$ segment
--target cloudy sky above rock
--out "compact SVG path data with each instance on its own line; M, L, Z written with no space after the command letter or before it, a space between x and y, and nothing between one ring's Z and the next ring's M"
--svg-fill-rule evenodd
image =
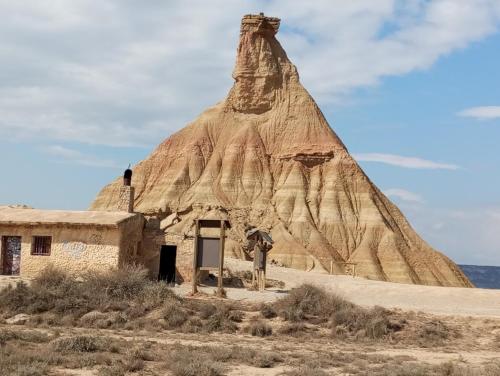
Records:
M231 77L242 14L262 12L283 19L278 38L298 69L304 85L316 99L331 125L371 178L403 211L420 234L430 243L460 263L500 265L500 75L498 71L500 56L500 0L463 0L249 1L155 1L143 2L118 0L88 1L82 0L22 1L0 0L0 168L2 172L0 204L23 203L42 208L85 209L102 186L117 176L130 163L137 163L165 138L188 123L209 106L223 99L233 82Z

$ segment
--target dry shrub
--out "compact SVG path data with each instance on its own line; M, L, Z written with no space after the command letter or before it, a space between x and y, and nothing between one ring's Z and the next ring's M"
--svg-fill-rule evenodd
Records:
M369 338L374 339L381 338L391 333L402 329L403 324L394 322L391 318L392 313L380 307L375 307L371 309L365 309L354 304L335 294L329 293L323 289L309 284L305 284L291 290L290 294L274 303L273 307L284 320L294 322L310 321L317 325L330 320L334 335L343 338L351 337L357 339ZM283 334L287 330L293 331L293 327L283 328Z
M183 309L180 303L174 302L167 305L163 310L163 316L167 325L167 328L170 329L180 328L187 320L189 316L187 311Z
M419 329L417 335L417 339L420 344L425 347L428 346L435 346L443 344L445 340L449 339L452 334L450 328L440 321L426 321Z
M190 352L200 352L206 354L211 359L218 362L224 363L245 364L261 368L272 368L277 363L284 361L281 357L274 353L263 351L257 351L251 348L238 346L227 347L225 346L211 346L209 347L198 348L190 347L183 347Z
M107 348L108 340L103 338L80 336L54 340L50 345L39 343L46 340L36 334L34 338L32 335L26 337L25 333L15 335L16 339L8 341L5 346L0 347L0 375L29 376L33 376L53 374L51 367L74 369L87 368L92 368L103 365L109 366L113 364L113 358L109 353L103 352ZM22 339L35 339L36 342L24 343Z
M11 315L19 313L42 314L33 320L39 323L45 322L52 325L58 325L66 323L72 324L76 323L78 318L92 311L96 312L94 316L90 315L78 324L103 328L124 326L129 318L133 319L144 316L147 312L160 307L167 301L181 301L165 284L152 281L148 279L147 270L142 267L132 265L119 269L113 269L103 273L93 272L84 273L78 281L71 275L53 267L47 267L33 280L30 286L22 282L13 287L8 287L0 291L0 313ZM104 315L105 312L115 312L112 314Z
M251 323L250 322L249 326L244 330L254 336L264 337L272 335L272 329L269 325L264 322L259 320Z
M336 311L342 309L346 306L354 306L353 304L334 294L328 293L324 290L310 284L304 284L291 290L287 296L280 299L273 304L273 308L277 311L282 318L288 321L301 321L309 317L314 316L322 318L326 320Z
M286 324L280 327L278 331L279 334L294 336L300 335L300 334L304 333L306 329L306 325L303 323L286 323Z
M27 349L20 350L19 348L7 346L0 348L0 375L19 376L40 376L48 374L50 364L52 359L42 351L33 352Z
M54 350L62 353L79 352L95 352L104 350L106 346L107 342L101 338L92 336L80 335L82 336L60 338L56 340L52 343Z
M140 347L134 347L126 352L127 358L130 359L138 359L144 361L154 361L156 357L155 354L152 353L142 346L145 346L143 345Z
M182 325L181 331L185 333L197 333L202 332L203 328L203 322L200 318L196 317L190 317L183 326Z
M244 314L242 311L238 310L235 310L231 309L229 313L229 319L234 322L239 323L243 322Z
M296 369L289 371L281 373L280 375L287 376L306 376L304 375L311 376L326 376L329 374L324 371L321 369L307 365Z
M131 372L137 372L143 370L145 366L144 360L143 360L139 358L130 358L132 359L127 359L124 364L124 367L126 371Z
M257 356L252 357L251 364L252 366L260 368L271 368L275 366L275 364L283 361L282 358L275 354L268 352L261 352L257 354L255 355Z
M260 308L260 312L263 318L270 319L277 317L277 313L275 309L269 304L262 304Z
M198 308L199 314L201 319L207 319L213 315L217 310L217 309L214 305L209 303L204 303L206 304L201 304L194 308Z
M170 370L174 376L219 376L223 375L223 369L220 363L212 360L208 355L208 354L197 351L191 351L186 348L182 348L178 349L175 349L168 354L168 359L164 364L166 368Z
M500 375L500 362L475 366L464 365L451 361L436 365L421 364L413 362L406 362L402 364L395 363L385 364L379 370L371 370L370 373L375 376L496 376Z
M46 363L42 361L38 361L29 363L22 361L16 364L14 363L6 364L0 359L0 365L2 372L5 372L5 375L14 376L44 376L48 374L49 367Z
M102 367L99 369L97 375L100 376L124 376L126 373L125 366L121 364L114 364L116 365Z
M208 319L204 324L204 329L209 332L220 332L233 333L238 330L238 326L233 322L231 312L232 310L230 306L225 304L218 304L215 311Z
M344 308L332 314L332 322L333 334L339 336L344 336L354 334L357 339L361 339L365 338L376 339L381 338L391 333L402 329L401 325L390 320L391 312L381 307L375 307L371 309L366 309L353 305Z
M16 331L5 329L0 329L0 346L4 346L8 341L15 340L34 343L42 343L50 341L50 337L46 333L42 333L37 331L26 331L24 330L20 331Z

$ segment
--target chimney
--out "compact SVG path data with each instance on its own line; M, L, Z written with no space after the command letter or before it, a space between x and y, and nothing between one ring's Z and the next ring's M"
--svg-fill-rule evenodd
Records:
M132 171L129 166L125 171L123 177L123 185L120 187L119 196L117 207L117 211L124 211L132 213L134 209L134 187L131 186L132 180Z

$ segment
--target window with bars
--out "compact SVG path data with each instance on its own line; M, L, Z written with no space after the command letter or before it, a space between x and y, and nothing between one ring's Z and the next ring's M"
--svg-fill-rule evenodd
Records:
M35 236L33 237L32 246L32 250L31 254L34 255L43 255L47 256L50 255L52 238L51 236Z

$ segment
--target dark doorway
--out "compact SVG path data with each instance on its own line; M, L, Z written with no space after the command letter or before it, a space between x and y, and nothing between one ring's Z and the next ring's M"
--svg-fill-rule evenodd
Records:
M21 237L17 236L4 236L2 239L2 258L3 262L2 269L2 274L7 275L19 275L20 270L21 252Z
M158 280L165 281L169 284L175 284L176 262L177 246L169 245L162 245L160 253L160 264L159 271Z

